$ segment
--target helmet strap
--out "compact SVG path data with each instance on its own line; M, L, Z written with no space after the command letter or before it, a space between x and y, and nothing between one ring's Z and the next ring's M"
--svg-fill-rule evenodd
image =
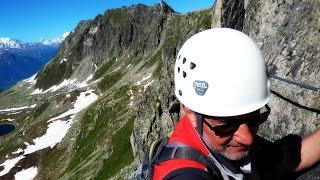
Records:
M202 114L200 114L196 112L195 114L196 116L196 129L201 139L202 139L203 133L203 118Z

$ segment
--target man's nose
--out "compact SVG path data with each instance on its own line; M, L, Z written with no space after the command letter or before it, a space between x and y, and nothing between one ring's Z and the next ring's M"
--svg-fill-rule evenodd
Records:
M234 135L234 140L241 144L249 146L251 146L253 142L255 134L256 134L257 129L253 129L248 126L248 124L244 123L242 124L241 124L237 130Z

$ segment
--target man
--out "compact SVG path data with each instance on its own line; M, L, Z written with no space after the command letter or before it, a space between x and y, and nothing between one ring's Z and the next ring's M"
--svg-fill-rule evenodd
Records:
M270 109L267 105L270 92L270 85L263 57L259 48L247 35L235 30L224 28L215 28L198 33L187 40L180 50L176 60L175 69L175 94L183 106L184 115L177 125L167 144L160 154L158 163L154 167L153 179L260 179L287 179L294 178L295 173L311 166L320 160L320 130L303 139L294 135L290 135L273 143L266 141L256 135L259 125L267 119Z

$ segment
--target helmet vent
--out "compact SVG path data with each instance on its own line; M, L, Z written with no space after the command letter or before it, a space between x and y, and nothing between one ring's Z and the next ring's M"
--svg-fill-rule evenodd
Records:
M186 58L183 58L183 64L185 64L186 60Z
M190 69L193 70L196 66L196 64L192 62L190 64Z
M179 95L182 96L182 92L183 91L179 90Z
M179 55L178 60L180 60L181 55Z
M185 71L183 71L183 77L184 79L187 75Z
M180 73L180 67L178 67L178 73Z

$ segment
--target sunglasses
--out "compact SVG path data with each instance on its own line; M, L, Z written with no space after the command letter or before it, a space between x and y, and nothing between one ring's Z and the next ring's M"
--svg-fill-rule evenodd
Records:
M269 106L265 105L267 106L265 106L258 111L260 112L253 113L247 116L244 116L240 118L238 117L225 117L227 118L221 117L215 117L203 115L203 122L213 131L218 135L228 135L234 133L238 129L240 125L246 123L248 126L253 128L258 126L266 121L269 115L271 110ZM211 119L220 120L223 122L222 125L213 126L205 119Z

